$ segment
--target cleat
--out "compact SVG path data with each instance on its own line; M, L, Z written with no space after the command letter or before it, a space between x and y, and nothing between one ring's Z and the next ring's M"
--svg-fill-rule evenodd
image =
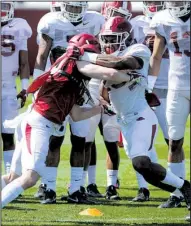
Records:
M144 188L140 188L138 191L138 193L136 197L131 200L134 202L142 202L149 201L149 199L150 193L148 189Z
M68 203L75 204L94 204L96 203L92 201L87 199L87 198L86 194L80 192L80 190L77 191L73 193L68 195L67 199Z
M185 220L189 222L190 222L190 214L186 216Z
M188 210L190 210L190 206L191 196L191 187L190 182L189 182L186 180L184 180L184 184L183 184L182 188L179 189L183 195L186 203L187 205Z
M173 195L174 196L170 196L168 200L164 203L163 203L157 208L177 208L181 207L181 203L183 199L181 198L179 198Z
M44 195L42 202L41 200L41 204L55 204L56 202L56 192L51 189L47 189L45 192L45 197Z
M121 199L118 194L116 190L116 187L112 185L111 185L107 187L106 194L106 199L113 200L121 200Z
M47 186L46 184L40 184L39 188L37 192L34 196L35 198L39 198L40 199L44 197L45 197L45 193Z
M81 193L86 195L86 191L85 187L81 186L80 187L80 191Z
M96 184L89 184L87 187L87 195L91 197L103 197L103 195L99 192Z
M119 178L117 178L116 185L115 184L116 189L119 189L120 187L120 182Z

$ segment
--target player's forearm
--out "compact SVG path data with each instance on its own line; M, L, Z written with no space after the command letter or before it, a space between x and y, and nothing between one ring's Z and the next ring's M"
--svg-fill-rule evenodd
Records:
M70 117L71 116L73 121L79 121L87 119L92 117L96 115L101 113L101 108L100 106L96 106L91 108L82 108L77 105L74 105L74 106L71 111L70 113Z
M83 56L81 58L82 60L90 62L95 64L101 66L109 68L113 68L119 70L131 69L132 70L141 69L143 65L142 64L141 59L131 56L117 57L110 55L97 54L93 53L89 53L85 52Z
M158 76L160 70L160 66L162 58L154 57L156 56L151 56L150 60L149 73L148 73L149 75Z

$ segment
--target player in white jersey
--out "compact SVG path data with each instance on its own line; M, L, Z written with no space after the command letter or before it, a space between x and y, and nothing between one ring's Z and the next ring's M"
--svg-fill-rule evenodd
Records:
M25 100L25 92L28 86L29 82L29 77L30 73L29 69L28 56L27 40L31 37L32 31L29 25L26 20L19 18L14 18L14 2L6 2L2 1L1 4L1 47L2 69L2 82L1 86L2 90L2 115L1 134L3 142L5 172L8 173L10 172L11 161L15 147L14 140L14 129L4 127L2 123L6 120L13 119L18 113L18 109L24 106ZM16 84L16 77L19 72L22 87L22 91L17 95ZM18 103L18 98L21 98L21 104Z
M164 9L164 2L160 2L144 1L143 4L143 11L144 15L140 15L131 19L131 23L133 27L136 41L139 43L145 44L152 52L154 43L155 34L154 30L150 29L150 23L155 13ZM159 75L155 84L153 92L157 95L161 103L161 105L155 108L155 112L159 122L159 124L163 132L163 135L166 142L168 145L168 134L166 118L166 99L168 87L168 78L169 62L168 51L167 49L163 55L163 57ZM148 185L144 179L140 174L136 173L139 189L137 196L132 201L145 201L149 200L149 194ZM157 162L157 155L154 147L150 153L150 157L153 162ZM148 75L148 80L150 77Z
M122 65L118 64L122 70L124 65L129 64L129 69L136 69L134 73L140 73L141 75L138 80L133 80L132 82L124 83L118 83L106 82L106 86L110 89L109 94L110 100L118 118L124 139L127 143L126 150L128 152L128 156L132 159L132 163L135 170L141 174L147 182L155 186L163 189L167 191L174 192L177 187L180 190L184 196L186 202L189 208L191 195L189 182L180 178L159 164L151 162L149 155L149 151L153 146L157 129L157 119L155 114L149 106L145 98L145 91L147 88L147 77L148 73L150 56L151 54L149 49L145 45L139 44L133 45L133 33L131 25L124 18L118 17L113 17L106 22L103 29L100 34L101 44L102 48L106 53L112 50L115 50L115 55L124 60ZM87 75L97 73L100 71L104 74L107 70L104 66L107 66L109 60L110 65L115 65L115 60L112 61L113 56L108 55L104 56L100 56L89 52L88 56L82 56L82 59L93 63L97 65L87 64L89 63L82 64L83 67L80 71ZM125 59L130 55L132 59ZM103 66L102 67L97 67L98 64ZM101 58L102 63L98 62Z
M182 149L187 119L190 113L190 2L182 1L180 2L166 2L166 7L167 9L156 14L153 18L150 27L156 31L155 43L153 52L150 63L150 74L156 76L159 72L163 52L166 45L169 50L170 65L169 72L169 81L167 99L167 117L169 141L168 169L181 178L185 178L185 164L183 148ZM176 198L180 198L179 194L174 193L170 196L179 196Z
M39 22L37 30L40 37L39 48L34 71L34 78L38 77L45 69L46 63L50 53L52 54L51 59L55 60L64 53L69 41L71 37L77 34L86 32L97 36L104 22L104 17L99 13L92 11L87 11L88 6L87 2L60 2L56 5L60 7L61 11L51 12L43 16ZM71 168L71 179L69 193L71 194L78 189L79 181L76 177L77 175L80 179L83 172L85 139L89 129L89 120L85 120L80 122L73 122L71 118L69 118L71 129L71 139L72 147L70 160ZM55 135L51 137L48 161L47 162L47 169L46 178L42 178L42 183L36 196L40 196L44 194L45 184L47 185L46 189L50 190L51 193L55 193L56 185L57 167L59 163L60 149L63 140L66 127L64 124L63 127ZM48 192L46 192L46 196L44 202L51 202L48 197Z
M96 155L95 136L96 130L99 123L100 133L102 134L107 151L106 163L107 173L107 182L106 199L119 199L116 189L118 178L118 171L120 159L118 148L118 140L120 131L117 121L116 115L112 113L103 113L94 117L90 118L90 129L86 138L86 142L85 151L86 151L84 173L82 186L84 187L86 180L86 176L88 172L87 195L94 197L99 197L101 196L97 188L96 181ZM128 19L131 17L131 3L126 1L114 1L112 2L105 2L103 3L101 12L106 20L113 16L119 15ZM92 79L89 83L89 90L91 95L95 102L99 101L100 95L99 89L101 81L96 79ZM108 96L105 91L104 94L109 102ZM86 188L82 188L83 190Z

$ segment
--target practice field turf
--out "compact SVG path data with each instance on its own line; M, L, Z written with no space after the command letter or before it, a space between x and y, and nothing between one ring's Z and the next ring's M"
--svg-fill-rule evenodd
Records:
M121 160L120 165L119 176L121 185L118 191L122 200L120 201L107 201L103 198L97 200L98 204L94 205L71 205L64 201L60 201L60 197L67 194L67 187L69 183L70 173L69 159L70 149L69 131L67 130L66 137L62 146L61 159L58 172L57 189L57 204L49 205L41 205L38 200L33 197L34 194L37 190L39 183L34 187L24 192L23 196L10 204L2 210L2 225L20 225L18 226L30 225L81 225L109 225L123 226L130 225L139 225L143 226L148 225L171 225L180 226L185 224L190 225L183 219L188 213L184 202L182 208L170 209L157 209L158 205L165 201L169 196L168 192L163 191L152 186L150 186L150 201L143 203L132 203L131 200L137 194L137 185L134 172L131 165L131 161L127 157L123 149L120 149ZM97 184L101 192L104 193L106 188L106 150L99 132L96 133L96 141L98 153L97 174ZM161 131L159 131L155 147L156 147L160 163L166 167L167 165L167 147L164 142ZM186 178L190 179L190 120L187 124L185 136L184 147L186 158ZM102 212L103 216L99 217L83 216L78 213L88 208L96 208Z

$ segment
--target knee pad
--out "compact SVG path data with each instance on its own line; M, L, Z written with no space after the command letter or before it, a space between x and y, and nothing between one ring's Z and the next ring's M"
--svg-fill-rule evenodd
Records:
M80 137L76 136L71 133L71 138L70 136L72 145L72 150L76 152L83 152L85 147L85 137Z
M151 159L150 161L149 157L145 156L139 156L134 158L133 157L132 162L134 169L142 175L147 174L150 172L151 164Z
M62 144L64 139L64 136L59 137L55 136L52 136L50 137L49 150L52 152L59 150L60 150Z
M2 133L3 146L3 150L9 150L13 148L14 144L14 134L10 134Z

